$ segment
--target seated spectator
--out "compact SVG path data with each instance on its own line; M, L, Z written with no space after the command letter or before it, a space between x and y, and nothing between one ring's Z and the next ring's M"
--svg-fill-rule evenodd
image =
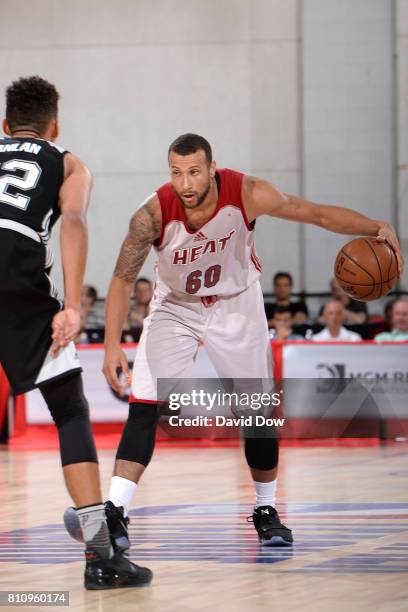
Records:
M153 293L153 287L151 281L143 277L139 277L135 283L133 297L133 302L129 309L128 318L128 328L134 329L134 328L143 328L143 321L149 313L149 306Z
M394 342L399 342L408 341L408 298L401 298L394 301L392 306L391 321L392 331L388 332L383 332L375 336L374 340L377 342L383 342L387 341Z
M96 288L91 285L84 285L81 294L81 307L80 311L81 319L81 324L84 329L95 329L104 327L104 321L102 313L98 312L96 305L98 297Z
M317 333L312 336L311 340L316 342L323 341L361 341L361 336L360 335L347 329L342 325L346 316L345 309L342 303L337 300L333 300L324 306L323 317L326 326L322 331Z
M361 324L367 322L368 316L367 307L365 302L358 301L351 298L344 292L337 280L333 278L330 283L330 289L333 299L339 301L343 304L345 311L345 322L352 324ZM320 323L324 323L323 311L324 307L323 305L319 313L318 322Z
M273 287L276 298L276 302L265 304L265 310L268 321L268 326L272 328L274 324L273 320L276 307L289 307L293 317L293 323L302 322L308 319L308 309L304 301L292 302L290 298L293 286L293 280L291 275L286 272L277 272L273 279Z
M304 340L304 337L299 334L294 333L292 328L293 320L293 316L291 310L289 306L277 306L275 310L273 322L274 322L274 328L271 332L271 338L274 340L280 339L281 340Z
M386 302L384 309L384 315L382 319L374 329L373 329L372 333L373 339L377 335L383 332L390 332L392 329L392 310L394 303L397 300L394 298Z

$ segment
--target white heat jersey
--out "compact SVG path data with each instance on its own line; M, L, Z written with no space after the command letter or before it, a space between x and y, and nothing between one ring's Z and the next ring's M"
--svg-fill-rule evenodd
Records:
M210 296L230 296L245 290L259 278L262 269L254 247L254 230L255 222L249 223L242 203L241 194L243 174L229 169L217 170L218 200L216 209L209 221L198 230L191 230L188 226L184 209L177 196L171 183L167 183L157 190L162 212L162 230L161 235L154 245L158 255L156 269L158 283L162 281L170 290L199 297Z

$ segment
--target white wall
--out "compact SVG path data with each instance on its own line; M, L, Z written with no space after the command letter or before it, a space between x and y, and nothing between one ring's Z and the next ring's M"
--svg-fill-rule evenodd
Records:
M19 76L38 73L55 82L61 93L60 115L62 131L59 142L83 158L94 173L95 185L89 217L90 253L86 278L104 296L129 219L138 204L167 178L166 150L171 140L184 131L196 131L210 139L218 163L272 180L284 191L298 193L304 183L306 196L319 201L345 204L377 217L391 218L393 203L392 62L392 0L159 0L69 0L16 0L1 3L0 90ZM298 290L303 270L308 290L326 290L336 250L344 239L307 227L303 249L297 224L263 218L258 224L257 247L265 268L263 288L270 291L270 276L280 268L292 271ZM408 127L407 54L407 0L399 0L400 102L399 120L401 132ZM401 222L408 228L407 138L399 137ZM144 272L151 276L152 257Z
M170 142L181 133L191 131L201 133L211 141L218 164L250 172L254 171L279 182L283 189L297 190L296 93L296 0L192 0L187 3L183 0L119 0L114 3L104 0L72 0L66 3L50 0L16 1L2 9L2 47L0 53L0 83L3 90L17 76L38 73L56 82L62 96L60 112L62 134L59 142L86 160L94 175L95 186L89 217L90 251L86 280L96 285L101 294L105 294L119 246L127 227L128 219L139 203L167 178L166 151ZM284 237L279 222L261 226L258 247L266 269L265 281L268 288L271 272L281 265L296 270L298 260L297 227L290 228ZM15 20L29 5L30 20ZM146 272L151 275L151 257Z
M304 174L305 196L314 201L343 205L357 210L373 218L393 221L394 199L393 87L392 74L393 31L391 2L387 0L307 0L304 4L303 34L304 96ZM306 232L305 264L306 272L306 285L309 290L324 290L328 280L333 274L333 260L337 251L347 239L308 225Z
M397 62L397 77L398 81L397 96L397 131L398 135L397 142L397 158L398 204L398 222L400 237L405 254L408 260L408 0L398 0L396 10L396 26L397 38L396 42ZM408 291L408 275L406 271L404 276L403 287Z

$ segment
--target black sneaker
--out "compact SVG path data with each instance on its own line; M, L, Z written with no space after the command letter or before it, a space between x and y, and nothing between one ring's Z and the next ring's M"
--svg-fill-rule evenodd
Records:
M153 575L151 570L147 568L139 566L131 562L127 557L120 553L116 553L111 559L103 559L96 553L92 551L86 551L85 555L86 559L86 567L84 575L84 585L87 590L99 590L144 586L151 582Z
M291 546L293 543L292 531L281 523L277 512L275 508L271 506L261 506L253 510L253 515L247 518L248 522L253 522L258 533L260 544L267 546Z
M124 517L123 506L117 507L109 500L105 504L105 512L108 526L111 538L115 551L122 552L128 550L130 547L130 543L128 531L128 526L130 521L129 517Z

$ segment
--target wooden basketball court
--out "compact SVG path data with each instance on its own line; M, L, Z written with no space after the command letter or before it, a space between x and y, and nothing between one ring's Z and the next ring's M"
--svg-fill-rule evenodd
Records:
M56 451L34 452L1 450L0 455L0 477L2 485L2 511L0 515L0 572L1 590L70 591L70 609L103 612L134 610L176 612L209 610L236 611L262 610L314 611L400 611L408 609L408 456L405 445L354 447L287 447L282 450L278 497L280 514L294 532L294 548L259 548L254 527L245 520L251 512L253 497L251 482L240 449L235 447L183 447L179 445L158 446L155 456L136 494L134 508L131 513L132 559L153 569L155 575L151 587L87 593L82 586L82 547L67 536L62 525L62 512L70 502L63 485ZM108 489L114 451L102 451L100 455L104 492Z

